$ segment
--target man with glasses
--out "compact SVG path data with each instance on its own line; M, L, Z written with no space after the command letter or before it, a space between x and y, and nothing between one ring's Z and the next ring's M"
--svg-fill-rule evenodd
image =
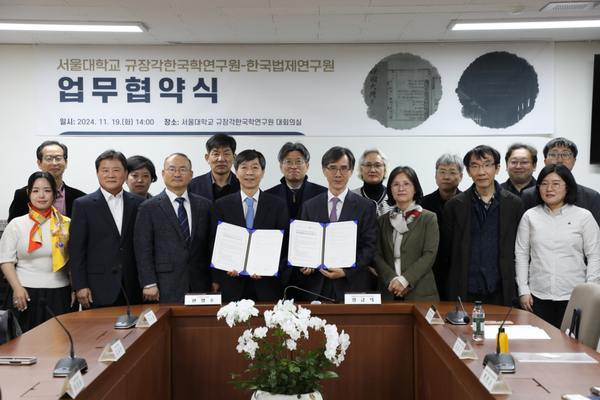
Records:
M286 201L290 219L296 219L300 212L302 204L306 201L321 193L326 192L328 189L322 186L308 181L307 172L309 168L310 153L304 145L298 142L294 143L288 142L283 145L278 154L278 160L280 164L280 170L283 174L279 184L265 191L265 192L279 197Z
M304 203L299 219L323 223L347 221L357 221L356 267L321 269L301 268L300 270L305 276L305 289L329 298L343 301L345 292L362 291L369 290L370 282L368 266L375 252L377 240L376 208L373 202L348 190L347 185L354 169L355 161L354 155L349 149L341 147L333 147L322 156L322 170L329 184L328 192L318 195ZM323 300L315 295L307 295L304 300Z
M57 195L52 205L63 215L71 217L72 209L74 200L85 195L85 193L75 188L66 185L63 180L63 175L68 165L68 151L67 146L56 141L45 141L36 150L37 163L40 170L50 173L56 181ZM29 210L28 205L29 201L26 186L15 191L14 198L9 209L8 223L16 217L28 214Z
M138 266L139 280L142 287L144 301L167 303L183 303L186 292L205 292L211 289L210 260L211 250L209 246L210 241L211 217L213 206L211 202L201 196L191 193L186 189L193 176L191 161L185 154L175 153L165 159L162 175L166 189L140 205L135 225L134 246Z
M447 153L439 157L435 166L435 178L438 189L422 198L421 203L422 207L436 214L440 233L440 241L437 255L432 269L434 273L437 288L441 299L445 299L445 295L448 269L444 266L444 250L443 237L441 234L443 223L443 209L448 200L461 192L458 186L462 180L464 167L463 163L457 155L452 155Z
M563 164L572 171L575 164L578 151L576 144L569 140L561 137L553 139L546 144L543 149L545 165L552 164ZM573 205L589 210L600 227L600 195L597 191L579 184L577 184L577 199ZM523 191L521 198L525 210L535 207L534 196L534 186Z
M224 133L219 133L212 136L206 143L206 151L205 158L211 170L207 173L191 180L188 190L192 193L202 196L214 203L218 199L240 190L240 186L238 180L231 170L236 153L236 142L234 138Z
M457 296L468 302L481 301L486 304L503 305L508 306L517 294L515 278L515 260L514 253L517 228L523 212L523 207L518 197L500 187L495 178L500 168L500 152L488 146L482 145L474 148L465 155L463 161L467 168L468 174L474 182L472 186L464 192L448 200L444 208L442 234L444 242L445 265L448 270L445 300L456 300Z
M537 150L535 147L521 143L513 143L508 149L505 156L506 165L506 169L510 178L500 186L509 191L520 198L525 189L534 188L536 184L536 180L533 176L533 172L535 172L537 164Z

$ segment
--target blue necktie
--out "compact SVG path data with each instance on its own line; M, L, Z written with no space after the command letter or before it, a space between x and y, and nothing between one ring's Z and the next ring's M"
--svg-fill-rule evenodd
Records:
M255 199L247 197L245 200L247 204L248 208L246 216L246 226L248 229L252 229L254 220L254 210L253 206L254 200Z
M178 214L178 218L187 247L189 248L191 243L189 226L187 213L185 209L183 204L186 198L179 197L175 199L179 203Z

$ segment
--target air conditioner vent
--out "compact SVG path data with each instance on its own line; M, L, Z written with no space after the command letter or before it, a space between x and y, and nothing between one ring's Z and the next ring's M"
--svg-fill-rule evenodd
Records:
M573 11L587 11L592 9L600 3L600 2L564 2L560 3L550 3L540 10L540 12L550 12Z

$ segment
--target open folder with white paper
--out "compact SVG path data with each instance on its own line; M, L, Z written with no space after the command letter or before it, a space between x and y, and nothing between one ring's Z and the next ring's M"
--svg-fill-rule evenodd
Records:
M277 276L279 268L284 232L283 230L257 229L252 230L223 222L219 222L217 229L211 262L211 267L225 271L237 271L242 275Z
M356 267L357 221L348 221L329 223L322 223L299 220L291 220L288 256L288 265L299 267L316 268L314 269L345 268Z

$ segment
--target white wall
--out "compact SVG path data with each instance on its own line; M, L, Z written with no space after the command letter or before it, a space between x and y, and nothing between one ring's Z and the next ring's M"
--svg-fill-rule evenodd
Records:
M35 150L40 143L51 138L36 136L34 129L33 63L32 46L0 46L0 142L1 146L0 167L2 171L0 199L0 219L6 219L15 188L24 186L29 175L37 169ZM600 166L589 166L590 121L592 90L593 54L600 53L600 43L557 43L555 49L555 133L552 137L563 136L573 140L579 147L579 156L574 170L578 183L600 190ZM550 136L501 137L410 137L394 138L372 137L366 136L342 139L333 137L308 137L301 139L311 152L313 158L309 178L325 186L326 182L319 167L322 154L331 146L338 145L349 147L358 157L365 148L379 147L387 154L393 166L410 165L418 172L425 194L435 190L434 171L435 160L443 153L450 152L463 156L466 151L479 144L491 144L503 154L511 143L518 140L533 144L541 151ZM69 165L64 177L68 184L90 193L98 187L93 163L98 154L109 148L117 149L127 156L139 154L150 157L161 170L163 158L173 152L183 152L192 159L195 176L206 173L209 169L204 160L206 137L142 137L54 137L69 146ZM262 152L267 159L267 171L261 187L265 189L277 184L281 176L276 158L279 148L285 141L298 139L295 137L251 137L241 136L236 138L239 150L254 148ZM151 193L157 193L165 187L160 179L151 188ZM497 180L503 183L507 178L504 162ZM362 185L354 173L349 187L354 188ZM460 187L464 190L470 186L471 179L466 175ZM537 171L544 165L542 159Z

